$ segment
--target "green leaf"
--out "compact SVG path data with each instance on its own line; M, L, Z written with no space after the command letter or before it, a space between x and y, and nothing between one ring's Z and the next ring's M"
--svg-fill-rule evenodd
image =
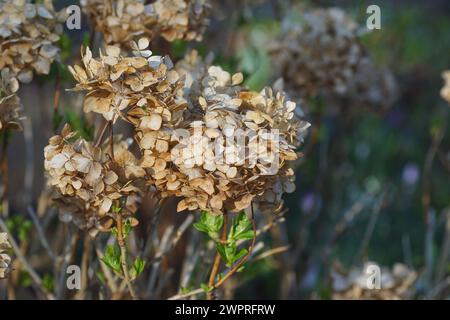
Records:
M116 245L108 245L105 251L105 254L101 259L109 268L116 272L120 274L122 272L121 268L120 255L120 248Z
M216 248L219 253L221 256L227 267L231 267L234 263L240 259L248 253L247 249L242 249L238 252L237 253L237 248L235 243L233 242L225 245L220 243L216 243Z
M138 277L143 271L145 266L145 261L144 261L138 256L135 260L131 271L130 272L132 279L134 279Z
M243 257L248 253L248 250L244 248L242 249L235 255L234 254L234 259L233 263L237 261Z
M126 238L127 238L130 233L132 229L131 220L129 219L128 218L125 222L123 231L125 239Z
M182 294L187 294L191 292L192 290L192 288L188 287L181 287L180 290Z
M248 240L253 238L254 234L254 232L252 229L252 225L251 221L244 212L241 212L233 221L233 223L230 229L229 235L228 237L230 241L244 240Z
M54 284L53 277L49 274L47 273L43 276L42 281L42 285L47 291L48 292L52 292L54 288Z
M209 287L206 283L202 283L200 286L202 290L203 289L204 292L207 293L212 292L210 291L214 290L214 287L213 286Z
M15 216L6 220L5 223L9 231L14 234L17 234L20 240L21 241L25 241L28 239L28 235L33 226L31 221L26 219L21 216Z
M212 215L205 211L203 211L200 216L200 220L194 224L194 226L198 231L206 233L210 236L209 237L216 241L219 239L219 233L223 225L223 219L224 219L222 215Z
M19 281L18 281L21 287L26 287L24 288L31 287L33 283L33 281L31 277L28 273L24 271L20 271L19 277Z
M211 232L219 232L221 229L223 225L223 221L224 221L223 215L214 215L204 211L202 212L201 221L209 228L207 229Z
M198 231L207 233L208 231L208 229L206 225L201 222L194 223L194 229L195 227Z
M70 58L72 54L72 42L70 37L66 34L62 34L60 37L59 44L60 50L61 48L60 56L62 61L64 61Z
M100 282L104 285L106 284L106 278L104 274L100 271L98 271L97 270L96 275Z
M221 256L224 262L225 261L227 264L228 260L227 254L225 249L225 245L224 245L220 243L216 243L216 249L219 253Z

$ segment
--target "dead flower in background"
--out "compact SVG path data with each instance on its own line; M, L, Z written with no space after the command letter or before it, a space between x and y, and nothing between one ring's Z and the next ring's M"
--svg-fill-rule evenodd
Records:
M386 70L378 68L360 41L362 29L342 10L337 8L317 9L304 12L300 23L288 15L284 20L279 38L271 47L271 54L274 64L278 66L277 76L284 80L285 90L294 98L312 98L318 95L322 95L332 100L338 98L349 98L351 104L357 106L366 105L381 108L386 108L390 106L395 98L396 88L395 81L392 75Z
M6 69L1 70L0 79L0 131L8 128L15 129L21 129L21 126L19 122L20 118L19 112L21 108L20 99L17 95L17 92L19 88L18 80L11 75L9 69L5 68Z
M56 44L59 41L63 28L62 24L66 17L65 10L58 12L55 11L51 0L45 0L41 3L34 4L29 1L23 0L12 1L4 0L0 0L0 51L2 54L0 57L0 69L9 68L12 74L22 83L30 83L33 77L33 71L39 74L48 74L53 61L58 58L59 53L59 49Z
M83 0L81 3L84 11L93 25L95 30L102 33L106 44L117 44L123 47L128 47L129 42L141 37L145 37L151 40L160 35L168 41L172 41L176 39L191 40L200 40L208 22L207 17L209 10L209 3L205 0L160 0L146 5L144 0L133 0L129 1L119 0Z
M332 296L333 299L350 299L400 300L409 299L415 294L414 285L418 277L416 272L409 269L406 265L399 263L395 264L392 269L386 268L380 268L380 274L372 274L368 268L374 264L368 262L361 268L354 268L348 273L343 273L336 268L331 271L332 287L333 291ZM380 276L380 288L372 288L367 285L376 285L373 281L376 276Z

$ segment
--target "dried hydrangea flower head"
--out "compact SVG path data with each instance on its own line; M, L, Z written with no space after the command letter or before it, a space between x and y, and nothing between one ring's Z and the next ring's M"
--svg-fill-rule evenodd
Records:
M146 49L150 43L147 38L141 38L138 43L134 43L133 47L135 47L134 56L126 57L121 55L120 48L116 46L107 46L105 55L100 51L99 58L94 58L88 47L82 56L83 66L68 67L78 83L73 91L88 91L84 103L84 111L102 114L107 121L114 121L128 113L135 108L150 105L154 106L154 113L165 119L171 119L174 106L156 102L155 95L163 100L170 99L178 84L178 75L174 72L169 71L167 64L171 63L159 56L152 56L152 52Z
M8 128L13 129L21 129L19 112L21 108L20 100L16 93L19 88L19 84L17 79L12 76L8 68L4 68L0 74L0 131L4 130Z
M417 273L403 264L399 263L395 264L392 269L386 268L381 268L380 273L380 288L369 288L367 284L372 283L371 279L373 272L370 268L375 265L372 263L367 263L360 268L355 268L347 273L341 271L337 265L331 272L332 286L333 291L332 296L333 299L378 300L388 300L411 299L415 293L414 284L418 277Z
M38 74L49 74L51 63L58 57L59 49L56 45L63 30L62 22L65 20L66 14L64 9L59 12L55 11L51 0L45 0L41 3L32 3L26 0L0 0L0 69L8 67L20 82L27 83L31 81L33 76L33 70Z
M446 71L442 73L442 77L443 77L445 82L444 85L444 86L441 91L441 95L443 99L445 99L450 105L450 71Z
M210 5L208 0L158 0L153 5L155 11L158 17L158 27L163 37L168 41L173 41L177 39L181 39L189 41L193 40L200 41L202 40L202 36L208 23L207 17L210 9Z
M297 159L298 155L294 151L308 125L297 118L293 112L297 104L286 100L282 93L273 94L270 88L259 92L244 91L240 85L243 80L241 73L232 75L217 66L209 66L194 52L187 54L186 61L180 61L175 68L179 74L191 79L192 91L187 85L183 90L183 96L191 107L185 110L184 121L179 127L185 129L189 134L185 136L173 136L172 140L179 142L172 148L172 163L176 166L170 166L171 170L175 171L165 183L158 183L164 195L175 195L183 198L178 205L178 211L187 210L206 210L213 213L220 214L227 210L238 211L246 208L254 201L280 207L282 192L292 192L295 187L293 183L294 174L289 165L290 161ZM277 130L277 141L272 141L271 130ZM270 171L270 166L275 163L277 168L275 172ZM279 156L278 161L273 158L274 154Z
M11 259L10 256L5 252L11 248L11 246L8 240L8 235L5 233L0 233L0 279L2 279L6 277L9 271L9 267L11 262Z
M121 208L124 216L130 216L136 212L141 192L138 179L143 177L144 171L137 165L137 161L128 149L128 145L124 141L115 144L113 158L110 151L107 147L97 147L83 139L76 139L75 134L67 124L59 135L53 136L44 150L45 161L44 165L49 177L48 183L55 189L55 202L59 206L62 219L67 221L71 220L81 228L97 229L101 231L108 231L114 224L114 208Z
M158 0L148 4L143 0L82 0L81 3L84 11L88 16L95 29L103 34L105 43L109 45L118 44L127 48L130 41L141 37L145 37L151 40L160 35L170 42L176 39L191 40L201 40L201 38L207 23L206 17L208 12L209 5L206 0Z
M362 103L383 108L390 106L395 95L395 83L392 76L385 70L378 69L360 41L361 30L355 22L340 9L335 8L319 9L304 12L300 23L289 17L284 20L281 33L278 40L274 43L271 49L271 54L278 71L276 76L284 79L286 90L293 98L310 98L320 94L327 97L336 98L347 98L354 99L355 105Z
M145 1L139 0L81 0L80 3L85 14L87 15L95 30L102 33L106 44L127 44L136 37L145 35L146 37L153 38L154 34L153 28L156 23L156 17L151 5L145 5Z

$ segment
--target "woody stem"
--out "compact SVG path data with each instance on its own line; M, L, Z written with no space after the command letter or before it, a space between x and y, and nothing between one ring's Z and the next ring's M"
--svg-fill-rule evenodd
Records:
M209 279L208 286L209 288L214 286L215 279L219 270L220 267L221 257L219 252L217 252L215 258L211 272ZM227 234L227 230L228 218L227 214L224 214L223 226L221 238L221 242L224 243L226 242ZM214 300L214 292L212 291L207 293L207 300Z
M127 259L126 243L125 242L123 223L122 216L120 213L117 216L117 236L118 244L120 248L120 260L125 282L126 283L131 296L132 296L133 300L137 300L137 297L133 287L131 283L128 266Z
M250 206L251 210L251 218L253 230L253 237L252 242L249 248L247 253L231 270L220 279L217 283L213 284L214 288L215 289L221 286L234 274L239 270L250 257L252 253L256 243L256 225L254 216L254 212L253 201Z
M115 160L114 155L114 146L113 133L114 135L113 128L113 122L111 121L109 122L110 134L110 145L111 157L113 161Z

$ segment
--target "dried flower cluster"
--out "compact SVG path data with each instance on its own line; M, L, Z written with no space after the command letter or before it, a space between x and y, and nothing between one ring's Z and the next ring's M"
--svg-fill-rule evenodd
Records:
M335 98L350 98L352 104L388 108L395 98L395 82L391 74L385 70L379 69L366 51L360 40L360 30L356 23L340 9L335 8L307 11L302 15L301 23L295 22L287 17L283 22L282 31L279 38L271 47L271 54L278 71L277 76L284 79L287 92L295 98L310 98L320 94L326 97Z
M176 39L191 40L201 40L203 33L208 21L206 17L210 6L207 0L160 0L147 4L142 0L83 0L81 3L85 12L94 26L96 31L100 32L104 35L104 39L107 44L118 44L126 46L132 40L144 36L151 40L159 35L163 37L168 41L172 41Z
M398 263L390 270L387 268L382 268L380 274L381 278L379 284L380 288L375 290L372 288L368 288L368 283L376 285L373 281L374 273L368 269L373 263L367 263L361 268L357 269L353 269L347 274L333 270L331 276L332 277L333 299L365 299L386 300L411 299L414 293L413 286L417 278L417 273L411 270L405 265Z
M445 83L444 86L441 91L441 95L443 99L445 99L450 105L450 71L446 71L442 73Z
M242 90L240 85L243 80L242 73L232 75L216 66L211 66L192 51L172 69L168 58L154 57L148 49L149 39L143 38L131 46L135 49L131 58L122 56L118 47L108 46L104 55L101 51L99 58L94 58L88 48L83 56L83 67L77 66L70 69L78 83L75 90L87 91L84 107L85 112L97 112L112 124L119 117L135 127L135 138L142 153L138 161L128 152L129 160L122 162L121 166L133 165L123 180L117 180L119 164L116 146L114 152L115 162L101 150L82 140L75 143L69 142L73 135L67 128L61 136L53 137L45 151L46 168L51 177L51 184L57 186L62 196L69 196L60 199L61 204L77 208L85 216L105 215L110 211L112 202L116 199L127 196L129 179L142 178L163 198L172 196L181 197L177 210L205 210L218 214L227 210L238 211L246 208L254 201L276 210L281 204L281 193L294 191L294 173L289 163L299 157L295 150L309 125L297 118L294 112L296 104L286 100L283 94L265 88L261 93ZM138 194L137 189L129 189L131 193ZM242 136L246 139L228 139Z
M0 0L0 69L9 68L12 74L22 83L28 83L32 80L33 74L33 70L38 74L49 74L51 63L58 57L59 49L56 44L63 30L62 24L66 15L64 11L57 12L55 11L51 0L45 0L41 3L35 4L25 0Z
M141 191L137 182L144 174L143 170L137 165L137 161L128 149L128 144L124 142L116 143L114 147L114 159L106 147L97 147L82 139L76 139L75 134L67 124L61 134L52 137L44 151L45 161L45 168L49 175L49 184L55 188L56 192L55 200L59 206L62 220L73 220L78 226L107 231L113 226L115 217L112 213L114 207L124 209L123 215L130 216L136 211Z
M11 259L9 255L5 253L5 252L11 248L11 246L8 240L8 235L5 233L0 233L0 279L5 278L7 275L9 271L9 267L11 262Z
M180 127L187 129L190 133L187 139L179 139L172 152L178 175L172 177L177 183L166 188L164 192L172 188L174 195L183 197L178 206L178 210L205 210L215 213L220 213L227 210L236 211L247 208L252 201L266 205L270 204L272 209L277 209L281 204L281 196L283 192L292 192L295 187L293 183L294 175L288 161L297 159L297 155L294 151L307 127L307 123L301 121L294 115L295 103L286 100L281 93L274 94L270 89L265 89L261 93L245 91L239 86L244 77L239 73L232 75L216 66L210 66L208 61L203 61L193 50L182 61L178 62L175 68L185 79L185 87L182 92L183 96L189 104L184 116L184 122ZM273 130L278 130L278 140L274 142ZM275 167L275 172L271 172L271 164ZM242 141L248 139L247 144Z
M133 112L135 108L142 109L147 106L155 104L154 92L156 96L160 95L162 100L166 99L177 87L177 74L168 70L167 64L171 64L170 60L157 56L152 56L152 52L146 49L150 42L143 38L137 43L133 43L135 57L122 57L119 48L115 46L108 46L104 55L101 51L99 59L94 59L88 47L82 58L84 66L69 67L70 70L77 82L75 91L88 91L84 104L84 111L102 114L107 121L115 121L120 117L124 118L124 110ZM160 116L170 120L173 106L155 106L157 112Z
M19 88L19 84L17 79L12 76L8 68L4 68L0 74L0 131L4 130L8 128L13 129L20 129L21 127L20 123L18 122L20 119L19 113L20 109L20 100L16 93Z

